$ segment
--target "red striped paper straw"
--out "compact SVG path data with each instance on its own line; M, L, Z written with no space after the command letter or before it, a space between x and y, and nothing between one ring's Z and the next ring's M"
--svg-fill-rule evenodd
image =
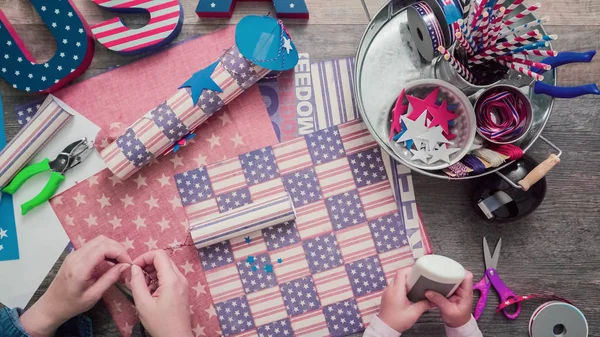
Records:
M519 47L515 47L503 49L498 48L497 46L493 46L469 59L469 63L480 64L484 62L484 60L492 60L497 57L509 54L518 53L525 50L533 50L542 48L549 47L549 43L544 41L529 44Z
M540 40L543 36L538 30L534 30L523 35L516 37L511 40L500 43L493 46L499 49L516 49L520 47L524 42L534 42Z
M504 23L505 25L509 26L513 24L528 15L534 12L541 7L541 3L537 3L527 8L510 19L509 20L505 20Z
M502 56L498 59L503 60L509 62L521 64L546 70L550 70L552 68L551 65L550 65L543 63L530 60L523 58L511 56Z
M544 76L536 73L532 71L529 67L520 65L515 63L512 63L501 59L497 59L498 63L510 68L524 75L531 77L535 80L538 81L542 81L544 78Z
M471 72L464 66L453 56L451 55L449 51L444 48L445 47L439 46L438 50L454 69L466 80L470 83L474 83L474 78Z
M474 20L476 9L477 11L478 6L476 1L471 1L472 5L470 6L470 10L468 15L467 17L467 21L465 21L465 22L468 27L469 33L472 33L471 24Z
M497 12L496 16L493 22L493 28L491 36L484 48L487 48L492 45L495 45L499 37L500 32L502 28L502 22L505 15L506 8L505 7L501 7Z
M471 23L471 29L475 28L479 20L479 19L487 4L488 0L482 0L479 6L475 12L473 21Z
M553 57L558 56L559 52L558 51L550 50L524 50L526 51L517 52L516 54L532 56L549 57Z
M488 14L488 17L484 19L481 30L482 32L482 36L481 40L484 45L490 40L490 35L489 37L490 31L491 26L492 28L492 16Z
M505 1L506 0L498 0L494 6L493 9L494 12L499 10L499 9L504 6L503 5Z
M458 32L456 32L455 35L456 39L458 40L460 44L467 52L469 56L473 56L475 53L474 49L472 48L468 42L464 37L462 33Z
M523 3L525 1L523 0L515 0L506 10L505 15L508 16L513 11L519 7L519 5Z
M482 15L482 17L481 24L474 28L476 29L472 32L474 40L475 39L480 39L483 35L483 26L488 18L489 18L489 14L488 12L484 12Z

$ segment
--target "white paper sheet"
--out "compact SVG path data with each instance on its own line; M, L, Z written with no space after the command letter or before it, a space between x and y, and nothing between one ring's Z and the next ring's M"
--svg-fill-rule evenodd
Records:
M40 192L45 185L49 177L49 173L42 173L28 180L13 197L20 256L18 260L0 262L0 302L9 307L25 307L66 246L69 240L52 208L46 203L29 212L26 216L21 216L20 205L29 200ZM69 144L86 136L89 141L94 140L100 128L73 110L68 108L63 102L63 107L75 116L32 160L31 164L47 158L52 160ZM62 192L102 170L105 166L99 154L94 150L80 165L66 173L66 177L57 194Z

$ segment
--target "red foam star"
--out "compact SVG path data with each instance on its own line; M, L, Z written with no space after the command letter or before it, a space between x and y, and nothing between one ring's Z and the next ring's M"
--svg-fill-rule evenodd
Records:
M429 126L430 127L434 127L440 125L447 134L450 134L448 122L458 117L449 111L447 101L444 100L441 106L436 109L428 109L429 113L431 114L433 118Z
M439 89L440 88L436 88L424 99L420 99L414 96L408 95L407 98L409 102L413 109L412 110L407 117L412 120L416 120L425 110L429 110L431 114L433 110L438 108L436 102Z
M398 98L395 106L392 112L392 120L390 133L389 138L391 140L396 132L397 133L401 131L400 119L401 115L405 113L408 108L408 105L402 105L405 93L403 89Z

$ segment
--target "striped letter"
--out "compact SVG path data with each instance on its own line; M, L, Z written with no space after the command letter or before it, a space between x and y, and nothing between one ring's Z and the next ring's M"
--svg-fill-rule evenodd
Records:
M183 23L183 9L179 0L92 0L94 3L111 11L127 13L136 12L148 12L150 15L150 19L147 25L138 29L131 29L125 26L118 17L98 24L92 27L92 31L96 39L107 48L125 55L138 54L156 50L169 43L175 39L180 33Z
M94 54L94 42L89 27L71 1L31 0L32 4L55 39L57 48L56 52L52 58L43 64L38 64L2 11L0 9L0 76L14 88L28 92L36 92L49 93L62 87L84 72L90 64Z

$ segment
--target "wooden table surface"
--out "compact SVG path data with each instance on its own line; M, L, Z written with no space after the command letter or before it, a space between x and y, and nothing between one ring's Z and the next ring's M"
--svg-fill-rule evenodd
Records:
M495 224L483 221L474 212L470 204L472 189L479 181L451 182L425 177L415 172L413 177L418 203L435 252L454 258L474 273L477 281L483 273L481 238L485 235L492 243L502 236L503 240L499 271L504 281L518 294L552 291L573 301L586 315L592 336L600 336L600 261L598 252L600 237L600 181L599 177L600 155L600 101L597 97L587 96L570 100L557 100L554 109L543 134L563 150L562 162L547 176L548 190L545 201L538 210L528 217L515 223ZM354 55L360 39L368 21L359 0L306 0L312 17L308 23L296 20L285 20L300 51L309 53L313 61ZM561 37L554 45L556 49L583 51L600 48L600 0L544 0L538 15L551 18L547 30ZM0 0L0 6L37 59L47 59L53 55L55 48L51 42L46 42L50 36L28 0ZM273 10L269 3L253 2L240 2L232 20L198 19L194 12L197 0L182 0L185 10L185 23L178 41L199 34L207 34L229 24L234 24L247 14L263 14ZM498 302L492 293L488 307L479 324L485 336L528 336L528 321L533 311L542 301L526 302L519 320L508 321L500 314L495 314L493 308ZM558 77L560 85L572 85L596 82L600 77L600 57L589 64L578 64L558 69ZM8 136L12 137L19 130L12 112L15 106L28 101L31 96L8 87L5 82L0 81L0 90L3 96ZM130 62L133 58L116 55L98 44L92 65L79 81L104 71L108 68ZM93 319L95 336L118 336L118 331L104 305L100 303L90 313ZM443 327L437 311L424 315L407 336L443 336ZM90 0L74 0L90 25L110 18L114 15L97 7ZM551 150L538 141L529 153L541 162ZM60 265L60 259L37 292L32 303L44 292ZM140 16L124 16L125 23L134 28L144 25L147 19ZM367 0L372 16L386 0Z

